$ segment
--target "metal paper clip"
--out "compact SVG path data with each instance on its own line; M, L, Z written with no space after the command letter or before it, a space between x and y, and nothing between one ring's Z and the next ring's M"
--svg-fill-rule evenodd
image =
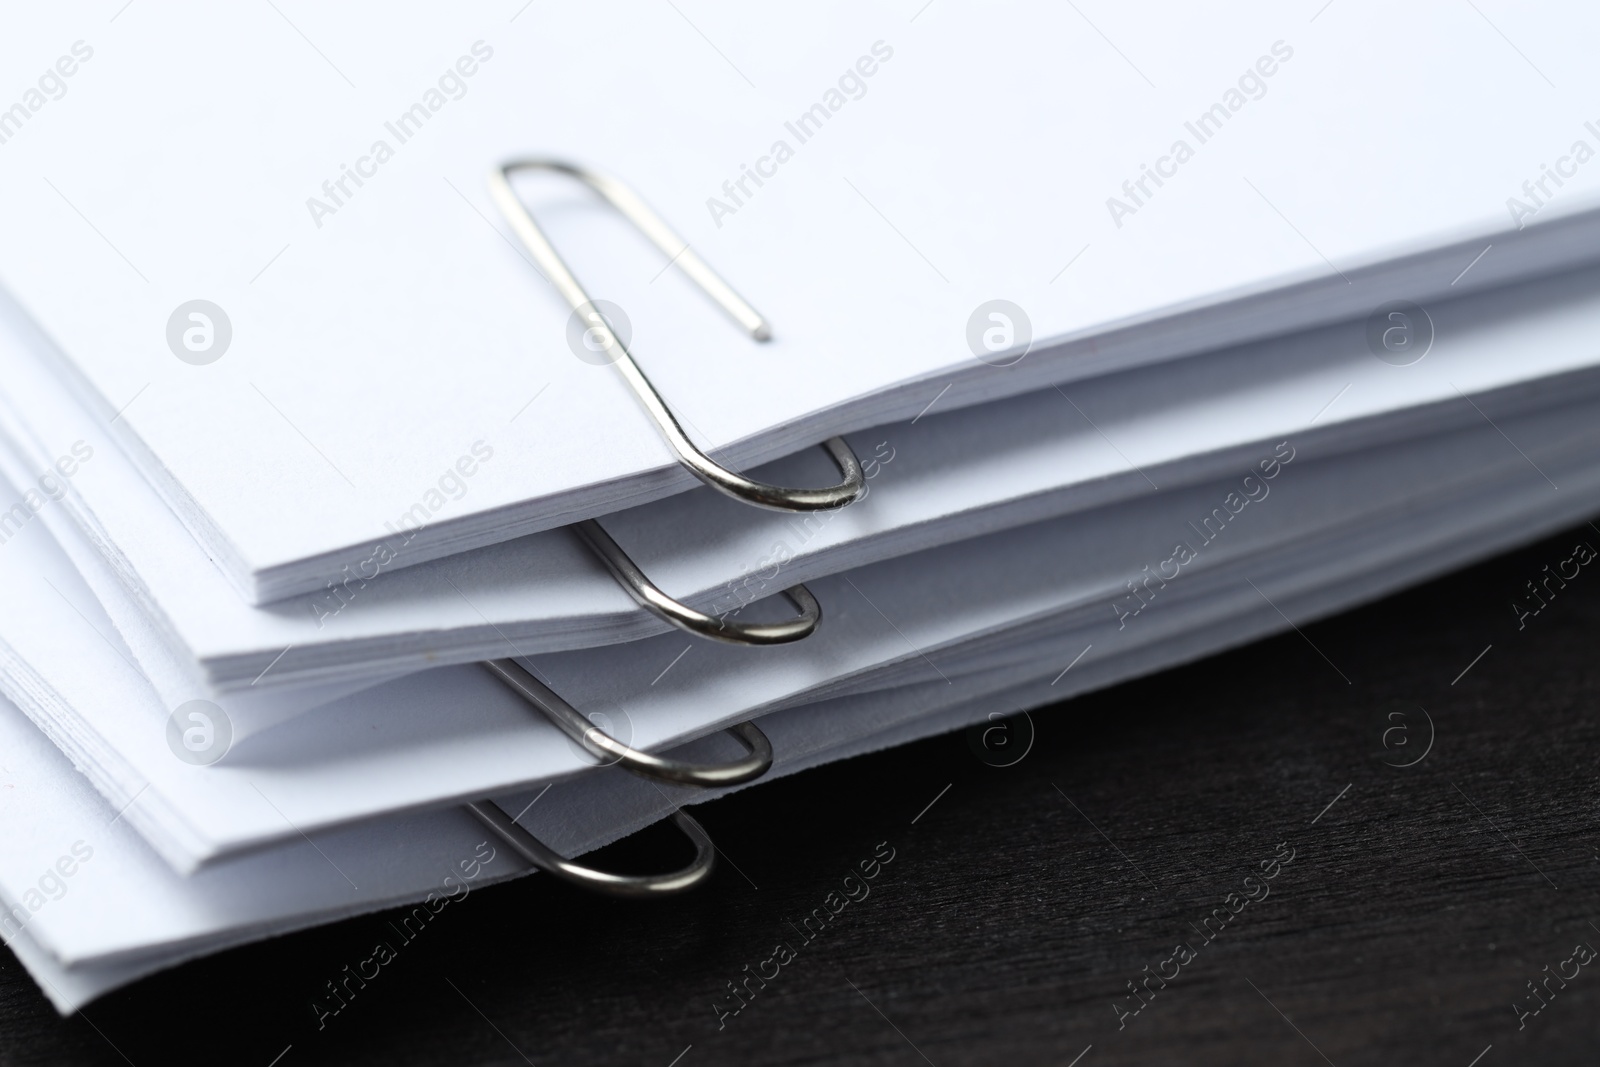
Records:
M525 668L510 658L484 661L483 665L572 739L605 764L615 764L647 778L703 787L729 786L751 781L766 773L773 761L772 747L765 735L751 722L738 723L726 730L748 751L742 759L717 764L699 764L651 754L632 748L601 730Z
M509 162L489 173L490 193L538 265L576 312L598 316L592 301L513 190L508 179L516 170L548 170L573 177L587 184L646 235L740 325L759 341L771 338L766 321L683 242L635 193L614 179L563 161L531 159ZM840 484L823 488L789 489L751 480L716 463L689 440L672 413L615 332L605 330L615 364L682 463L706 484L736 499L773 510L806 511L841 507L859 498L865 487L864 471L849 444L837 436L822 443L845 478ZM801 614L783 623L736 623L700 612L674 599L654 584L594 519L576 523L575 532L597 554L637 603L679 629L728 644L767 645L798 641L813 632L821 619L820 604L802 584L783 592Z
M522 159L505 163L488 174L491 195L539 267L573 309L581 314L594 308L591 299L511 187L510 176L517 171L540 170L556 172L584 182L641 231L731 317L757 341L769 340L772 333L764 318L711 269L697 254L627 186L612 178L568 162L551 159ZM688 439L675 416L619 338L612 334L615 364L682 464L709 486L746 503L779 511L812 511L841 507L859 499L866 483L861 465L848 444L838 436L822 443L844 476L839 484L822 488L785 488L752 480L715 462Z
M780 623L737 623L696 610L668 596L658 588L595 520L586 520L573 526L573 530L605 564L612 574L638 604L680 629L708 639L743 645L770 645L788 643L806 637L815 630L821 619L821 605L802 583L782 591L800 613L796 618Z
M681 810L673 813L671 819L695 846L695 859L677 871L653 875L624 875L607 872L575 863L551 850L516 822L496 802L485 800L466 804L466 808L510 848L530 864L576 885L611 896L634 898L674 895L692 889L708 877L714 866L715 850L710 838L698 822Z
M633 223L758 342L771 338L768 324L627 187L613 179L562 161L529 159L510 162L489 173L490 193L540 268L576 312L596 314L590 298L511 188L509 177L515 171L535 169L557 172L584 182ZM769 770L774 756L769 739L751 722L738 723L727 730L748 752L743 758L719 764L694 763L639 751L604 732L513 659L485 660L486 667L574 741L605 764L616 764L647 778L703 787L728 786L755 780ZM606 331L619 370L682 463L705 483L736 500L777 511L810 511L842 507L861 497L866 480L857 456L841 437L833 437L822 443L844 477L838 485L821 488L786 488L755 481L716 463L691 442L664 401L614 332ZM782 644L809 636L821 619L820 604L802 584L783 591L800 615L784 623L735 623L699 612L669 597L652 582L597 521L576 523L575 531L640 605L679 628L713 640L752 645ZM630 897L670 895L691 889L709 876L716 850L702 827L682 810L671 818L696 847L695 859L679 871L647 876L619 875L576 864L543 845L491 800L466 804L468 810L527 862L566 880L608 895Z

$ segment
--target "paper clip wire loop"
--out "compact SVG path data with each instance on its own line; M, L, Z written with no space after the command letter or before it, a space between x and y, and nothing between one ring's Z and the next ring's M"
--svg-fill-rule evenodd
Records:
M560 160L531 158L506 162L488 173L490 194L544 275L576 312L593 307L593 302L510 185L510 176L517 171L542 170L562 174L583 182L632 223L758 342L770 339L772 333L765 319L724 281L626 185L600 173ZM683 465L712 488L748 504L779 511L814 511L841 507L861 497L866 482L860 461L841 437L832 437L822 444L842 473L843 481L823 488L787 488L756 481L720 465L692 443L673 414L616 334L609 335L616 354L614 363Z
M624 875L607 872L575 863L550 849L517 823L494 802L485 800L466 804L466 808L508 846L531 865L579 886L610 896L629 898L668 896L688 891L706 879L714 868L715 848L702 826L684 811L675 811L670 818L695 846L695 859L677 871L652 875Z
M680 629L708 639L735 644L762 646L789 643L810 636L821 620L821 605L802 583L782 591L799 612L798 617L779 623L737 623L696 610L668 596L656 586L596 521L586 520L573 525L574 531L605 564L615 578L641 606Z
M726 729L748 752L740 759L718 764L699 764L647 753L628 746L597 727L530 672L511 659L484 660L485 667L526 700L550 721L604 764L617 764L632 772L648 778L681 784L708 787L728 786L749 782L765 774L772 764L773 752L769 739L751 722L738 723Z

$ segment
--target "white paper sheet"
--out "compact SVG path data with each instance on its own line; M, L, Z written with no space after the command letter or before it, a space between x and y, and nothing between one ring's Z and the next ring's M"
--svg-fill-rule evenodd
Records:
M10 944L60 1011L67 1013L105 992L196 955L373 907L388 892L392 902L420 899L425 892L471 893L463 876L482 853L481 832L455 812L400 817L317 837L345 868L360 871L365 890L352 890L329 875L333 861L308 873L301 869L311 850L302 841L225 863L187 880L172 875L13 707L0 700L0 739L8 753L5 790L0 790L0 822L31 828L32 833L0 836L0 902L31 908ZM1152 627L1175 631L1163 639L1082 659L1070 672L1032 676L1016 663L945 682L934 680L770 715L761 724L775 742L779 760L766 780L835 759L894 745L1056 700L1164 665L1178 663L1282 629L1282 612L1302 622L1367 599L1571 519L1548 510L1552 498L1540 495L1542 516L1530 525L1530 512L1488 523L1434 523L1431 542L1357 573L1346 568L1337 581L1298 595L1258 572L1273 601L1245 597L1231 615L1212 597L1208 623L1176 632L1177 612L1151 618ZM525 811L524 822L571 854L584 849L572 839L609 840L658 817L683 800L724 793L664 792L613 770L558 784ZM54 880L34 899L42 872L59 871L61 846L74 873ZM73 944L71 969L39 944ZM502 875L498 854L473 881L482 886ZM1391 530L1374 529L1373 538L1392 547L1402 539ZM522 811L533 797L506 798L507 810ZM452 883L429 881L441 865L451 871ZM75 862L73 847L90 852L88 862ZM285 871L297 876L286 888L277 884Z
M854 438L871 474L868 500L818 517L760 512L701 490L607 517L604 525L666 590L702 607L723 611L792 583L1001 528L1216 477L1286 435L1310 458L1517 413L1560 396L1574 398L1600 385L1591 337L1600 318L1600 272L1589 271L1440 304L1430 310L1434 347L1418 364L1397 367L1372 358L1361 323L1343 324L1159 368L1100 379L884 428ZM76 551L69 516L108 559L171 652L133 650L168 702L226 691L245 701L267 689L313 687L296 698L306 707L387 674L508 653L550 651L660 633L666 625L636 608L582 548L563 532L546 533L258 609L242 604L108 435L22 350L31 340L26 325L12 321L11 345L0 344L0 368L17 403L0 402L0 470L21 482L83 443L95 452L64 485L64 498L41 515L104 601L110 596L93 563ZM815 452L774 465L780 478L824 477L826 460Z
M898 6L841 4L772 10L703 3L690 12L627 2L533 11L513 23L474 11L356 7L290 13L205 6L152 7L115 20L55 7L13 12L0 52L9 69L74 68L19 104L0 182L10 213L0 275L64 351L63 370L108 419L238 589L253 598L313 587L364 558L386 527L423 502L430 522L407 558L412 563L689 487L613 372L578 360L565 342L569 313L506 239L481 183L489 166L516 153L549 152L596 164L627 177L774 322L775 341L753 346L621 222L567 190L534 194L558 244L594 291L629 308L638 356L695 436L739 466L773 458L830 434L912 416L947 385L946 408L1335 319L1365 317L1387 301L1471 291L1592 257L1597 170L1572 163L1599 75L1583 50L1600 15L1568 6L1518 25L1521 56L1469 7L1350 2L1312 23L1276 4L1163 4L1134 13L1017 3L933 12L911 24ZM966 339L972 314L999 296L1025 308L1036 344L1024 360L1003 369L975 359ZM232 329L229 351L206 367L180 360L165 336L170 317L198 297L224 308ZM467 497L433 508L428 494L482 443ZM607 76L599 77L580 40L605 40ZM744 165L776 169L757 187Z
M0 673L14 698L58 737L102 789L175 865L186 866L238 849L403 807L445 803L579 771L588 761L486 674L474 668L446 668L365 692L242 742L219 765L196 769L176 760L162 731L169 712L104 636L85 629L98 607L43 544L29 557L20 538L0 554L0 574L17 598L38 605L25 626L0 620L0 633L14 656ZM761 654L668 636L629 646L539 657L535 668L579 709L610 712L626 724L632 743L653 749L751 715L950 673L979 670L1028 635L1092 627L1154 640L1162 633L1141 619L1119 625L1138 600L1125 584L1171 556L1173 538L1198 539L1185 524L1203 520L1238 488L1230 481L1132 502L1083 518L1059 520L862 569L819 588L837 607L826 627L808 641ZM1593 406L1583 406L1339 460L1282 466L1264 499L1241 512L1240 524L1205 547L1151 613L1216 594L1208 575L1239 595L1238 568L1266 568L1268 559L1287 557L1292 591L1302 591L1321 566L1361 566L1361 553L1404 552L1373 537L1389 516L1421 516L1430 500L1452 509L1443 522L1453 538L1481 523L1559 515L1565 522L1593 505ZM1554 492L1524 454L1565 485Z

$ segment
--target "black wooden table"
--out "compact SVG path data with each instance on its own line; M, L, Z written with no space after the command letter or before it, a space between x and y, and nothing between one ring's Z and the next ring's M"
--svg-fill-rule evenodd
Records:
M1582 540L1600 546L1600 530L1588 527L1366 608L1208 661L1034 714L1036 741L1024 760L1003 769L981 762L958 734L778 782L699 809L727 861L706 890L675 902L632 904L593 900L543 877L481 891L447 911L320 1029L310 1003L384 935L385 916L361 918L194 963L108 997L68 1021L58 1020L13 957L0 952L0 1064L327 1064L626 1063L659 1067L740 1064L1374 1064L1478 1065L1596 1063L1600 1050L1600 864L1600 790L1597 786L1600 576L1584 570L1521 627L1511 603ZM675 843L665 832L612 847L612 863L672 861ZM890 852L870 882L845 876Z

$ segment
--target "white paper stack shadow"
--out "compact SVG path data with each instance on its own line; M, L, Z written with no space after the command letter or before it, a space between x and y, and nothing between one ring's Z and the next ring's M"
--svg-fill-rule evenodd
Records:
M399 18L356 7L318 14L306 31L359 72L354 80L245 11L134 10L108 30L66 10L12 15L0 57L57 71L6 141L0 186L17 208L0 251L0 546L0 931L62 1012L158 969L253 939L402 903L422 921L481 886L532 870L521 839L574 858L704 800L815 766L1052 703L1287 630L1580 522L1600 508L1600 166L1600 132L1469 13L1346 6L1311 23L1264 3L1139 19L1139 67L1071 12L1021 3L919 17L871 4L760 12L713 4L696 21L754 70L729 69L673 12L621 4L529 13L515 26L424 8ZM761 509L705 486L679 461L594 334L627 344L695 447L725 467L779 486L827 486L841 474L817 443L841 434L861 466L858 497L845 507ZM567 305L518 212L493 201L482 175L523 157L577 159L623 176L677 231L654 247L582 185L557 176L511 187L605 309L603 322ZM753 722L773 751L765 773L694 785L607 765L503 679L532 678L634 751L712 764L745 758L726 730ZM1571 12L1527 33L1575 100L1600 87L1576 43L1596 16ZM592 549L593 521L668 599L717 620L708 641L625 588ZM771 319L770 342L733 328L692 282L701 255ZM793 613L782 592L804 584L822 619L799 639L753 647L726 638ZM570 42L603 32L619 77L598 81ZM1027 146L1028 167L1000 167L974 144ZM1403 174L1375 147L1399 132L1411 150Z

